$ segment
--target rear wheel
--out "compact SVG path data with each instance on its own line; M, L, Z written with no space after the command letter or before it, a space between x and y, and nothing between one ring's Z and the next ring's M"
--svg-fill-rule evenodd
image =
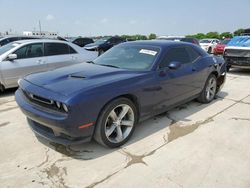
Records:
M96 125L96 129L94 135L94 139L99 143L105 146L113 148L118 147L124 144L131 136L133 132L138 118L137 111L135 106L129 99L125 98L119 98L109 103L102 111L99 117Z
M217 90L217 79L215 75L213 74L211 74L208 78L206 82L205 86L202 91L199 97L198 96L198 101L202 103L207 103L211 102L214 98L216 94Z

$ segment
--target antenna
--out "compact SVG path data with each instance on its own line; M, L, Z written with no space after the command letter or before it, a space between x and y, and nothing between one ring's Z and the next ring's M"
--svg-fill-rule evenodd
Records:
M41 23L39 19L39 28L40 34L41 36L41 30L42 32L41 27Z

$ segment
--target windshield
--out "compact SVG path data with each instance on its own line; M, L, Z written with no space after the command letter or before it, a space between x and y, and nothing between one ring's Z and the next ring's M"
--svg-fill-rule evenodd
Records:
M104 43L112 37L104 37L102 38L101 38L95 41L94 43L97 44L103 44Z
M94 59L94 63L99 65L115 67L124 69L133 70L148 70L153 64L160 50L158 48L152 47L124 45L120 46L118 46L113 48L102 55L95 60Z
M18 45L17 43L10 43L4 46L0 47L0 55L4 54L5 53Z
M212 40L211 40L203 39L205 40L201 40L200 43L211 43Z
M223 39L225 40L221 41L221 44L227 45L230 41L230 39Z

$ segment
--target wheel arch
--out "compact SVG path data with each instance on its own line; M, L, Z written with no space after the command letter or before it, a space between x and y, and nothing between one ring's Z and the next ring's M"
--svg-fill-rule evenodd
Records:
M119 98L126 98L130 100L135 106L137 111L138 119L137 117L138 121L140 117L140 104L138 100L137 96L136 96L132 94L126 93L128 94L117 95L119 96L114 97L106 102L101 108L98 114L98 117L96 118L99 118L101 113L106 106L113 101Z

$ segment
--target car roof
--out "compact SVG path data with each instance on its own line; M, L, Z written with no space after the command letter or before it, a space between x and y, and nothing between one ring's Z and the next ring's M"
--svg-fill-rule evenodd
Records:
M8 36L0 37L1 40L11 38L22 37L29 38L33 39L31 38L38 38L38 39L42 37L33 36L29 36L19 35L11 35L13 36Z
M195 46L191 43L183 42L179 41L175 41L161 40L142 40L140 41L134 41L123 43L125 45L138 45L149 46L162 48L166 48L172 46L177 46L186 45Z
M63 41L55 39L31 39L29 40L22 40L14 41L14 43L23 44L36 43L40 43L43 42L41 43L45 42L49 43L49 42L64 43L69 43L67 41Z

